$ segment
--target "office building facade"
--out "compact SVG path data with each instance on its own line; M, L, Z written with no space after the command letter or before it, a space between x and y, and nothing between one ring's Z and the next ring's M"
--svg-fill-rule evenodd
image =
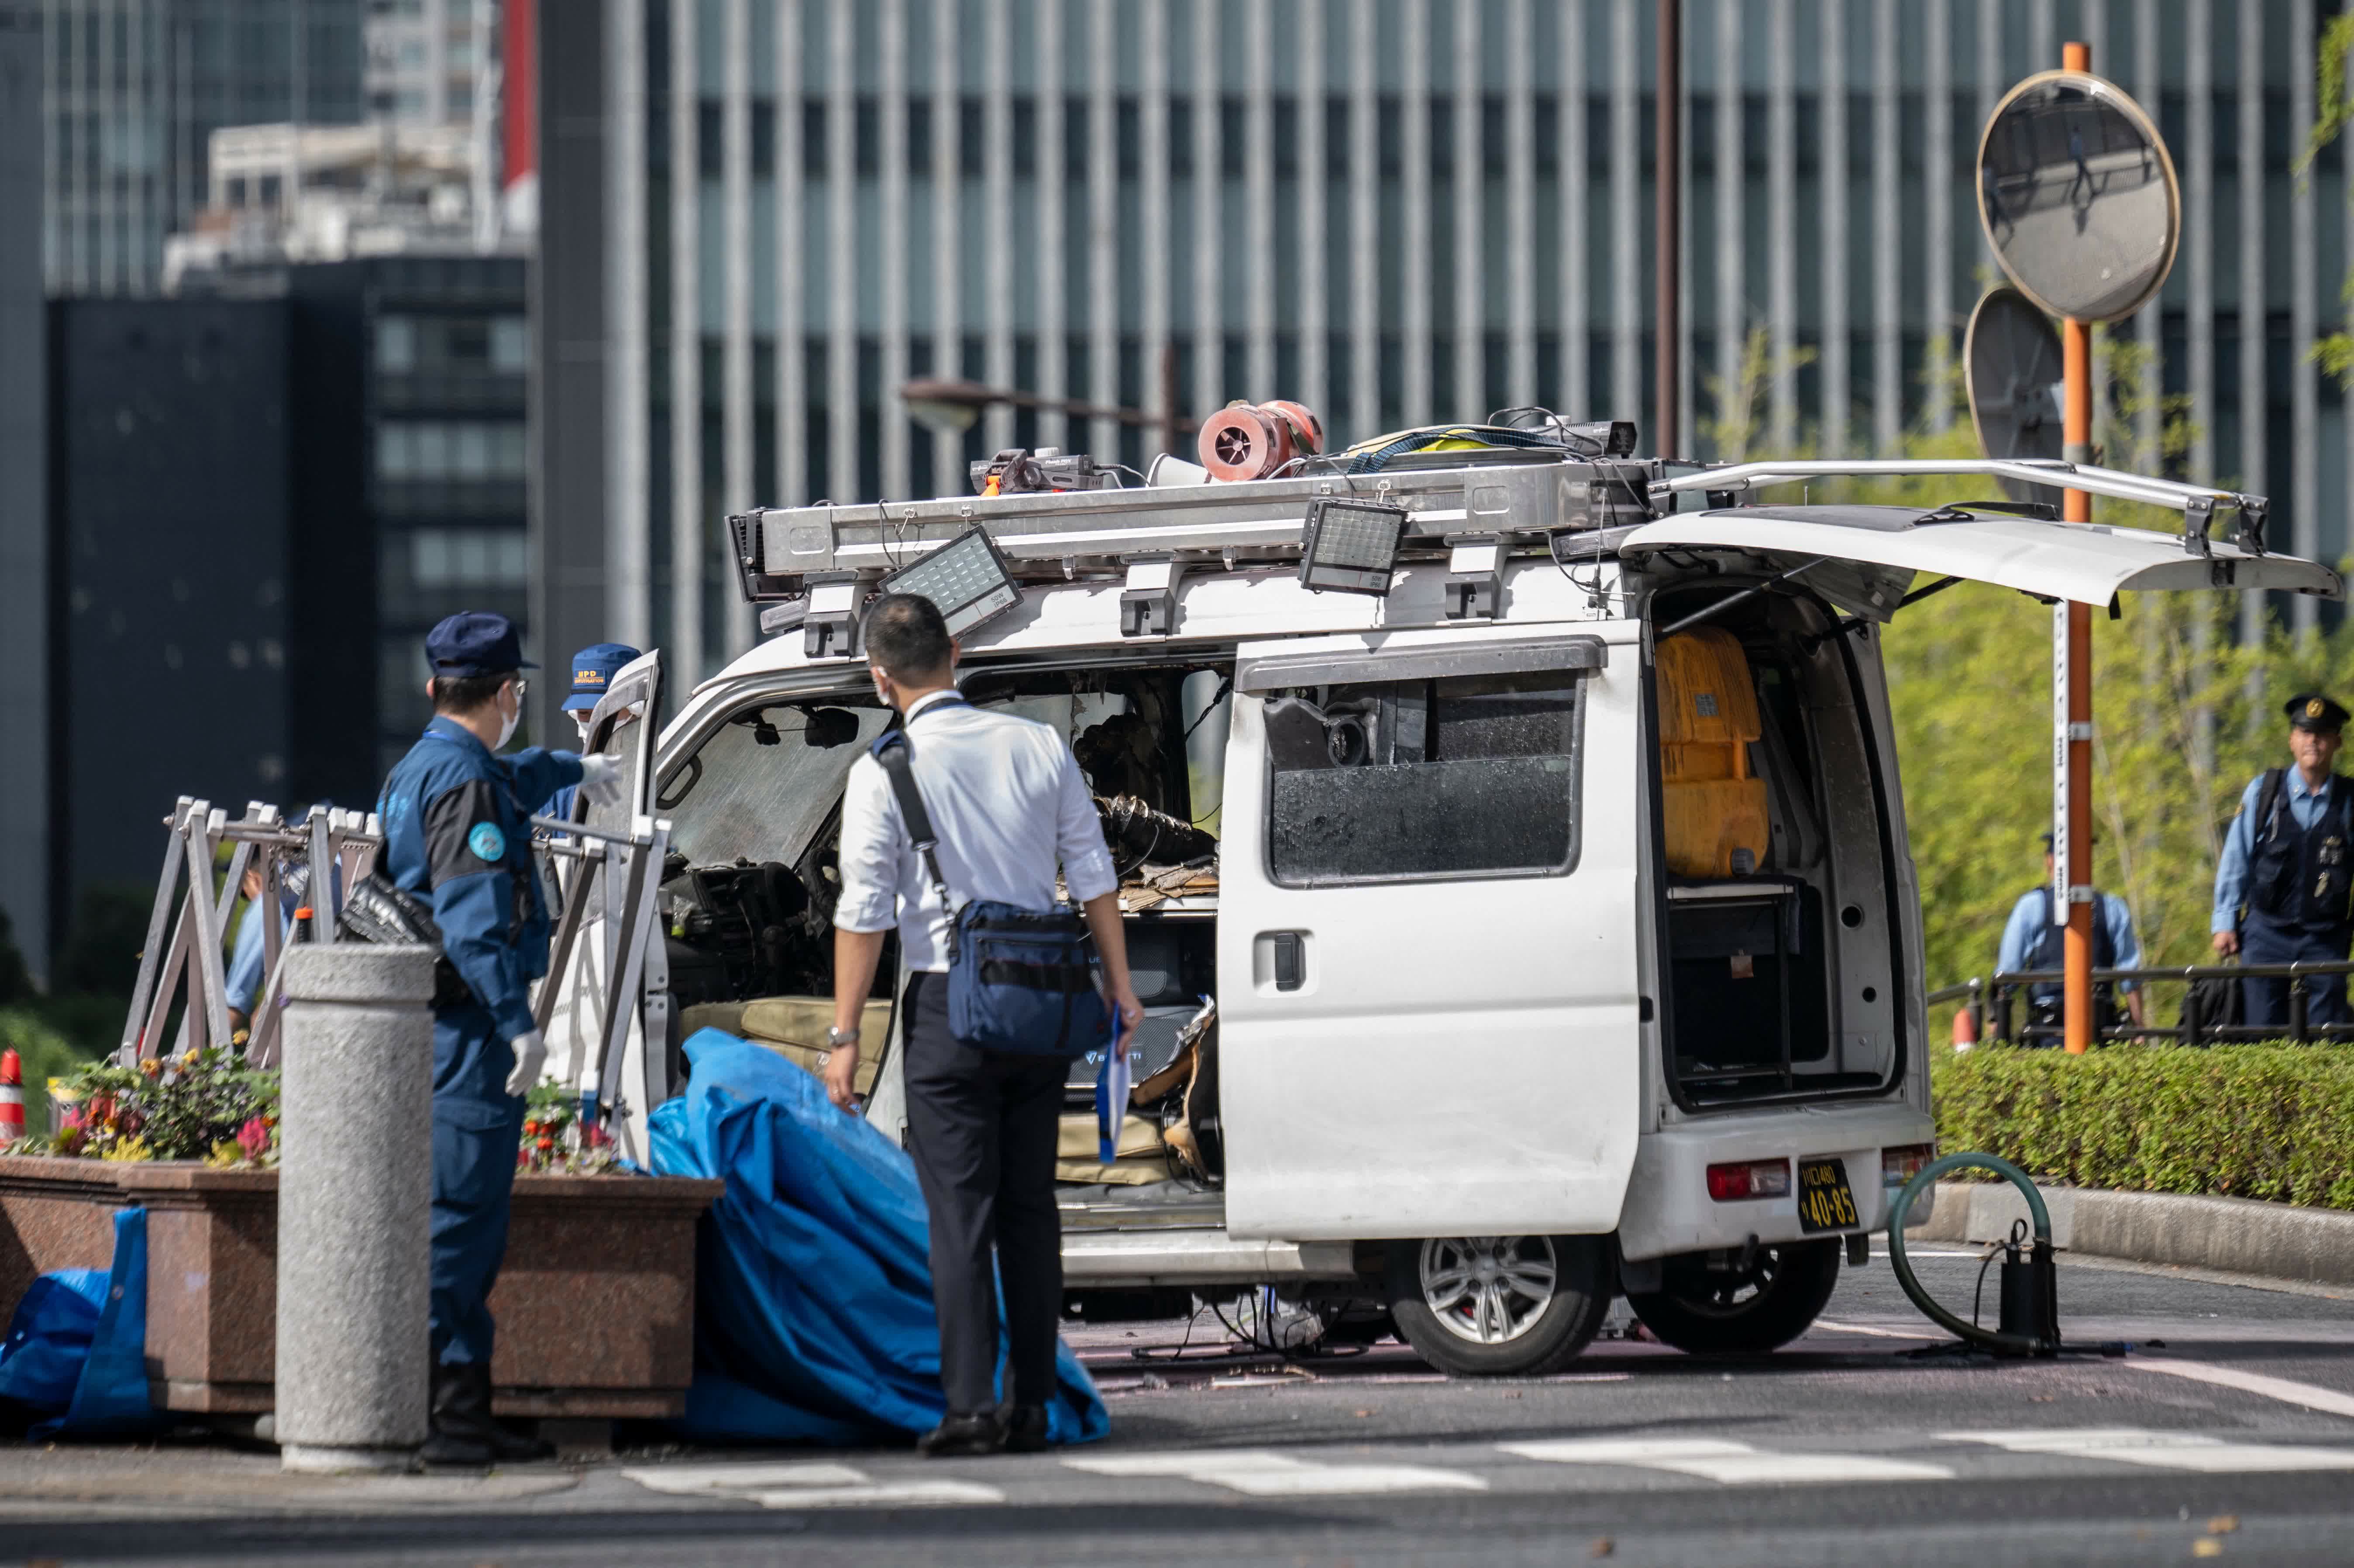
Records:
M40 0L0 0L0 661L19 678L0 683L0 732L9 736L9 763L0 768L0 906L33 973L45 976L48 967L50 871L48 694L44 679L48 613L47 343L42 263L44 172L41 155L43 19Z
M222 126L274 122L352 122L362 119L360 0L44 0L43 79L48 208L45 270L52 295L143 295L160 291L164 240L207 203L207 156L211 132Z
M541 560L575 606L599 603L599 634L661 643L706 671L753 636L722 554L723 515L752 505L960 492L969 457L1023 440L1142 459L1140 432L995 411L960 440L935 440L895 395L910 376L959 376L1053 396L1155 408L1168 358L1183 412L1282 394L1317 408L1338 440L1521 404L1649 420L1653 302L1654 12L1643 0L610 0L545 16L545 387L566 391L541 438ZM2310 554L2346 549L2349 432L2340 389L2308 363L2308 345L2342 321L2348 194L2336 148L2304 179L2291 169L2313 118L2316 45L2330 0L1685 0L1681 447L1709 457L1739 443L1872 452L1954 417L1944 366L1993 270L1974 210L1977 132L2003 90L2076 39L2158 118L2181 175L2183 244L2163 296L2114 332L2144 349L2194 424L2184 471L2271 493L2277 538ZM556 128L587 115L602 130L560 147ZM600 452L597 493L563 471Z

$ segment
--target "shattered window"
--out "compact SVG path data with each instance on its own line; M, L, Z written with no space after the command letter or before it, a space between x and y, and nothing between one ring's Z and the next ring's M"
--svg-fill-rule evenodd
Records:
M1269 851L1274 880L1287 885L1567 873L1575 863L1579 753L1578 676L1550 672L1310 688L1270 694L1264 715L1271 768Z

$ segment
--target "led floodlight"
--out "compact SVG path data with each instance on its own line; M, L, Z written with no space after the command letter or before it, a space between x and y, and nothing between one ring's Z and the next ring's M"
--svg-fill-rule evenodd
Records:
M940 609L950 635L958 637L1018 605L1022 597L999 550L983 528L975 526L931 552L921 559L885 577L880 586L882 592L914 594L929 599Z
M1406 508L1340 497L1320 497L1310 502L1303 528L1300 583L1313 591L1335 590L1384 596L1390 591L1396 559L1409 517Z

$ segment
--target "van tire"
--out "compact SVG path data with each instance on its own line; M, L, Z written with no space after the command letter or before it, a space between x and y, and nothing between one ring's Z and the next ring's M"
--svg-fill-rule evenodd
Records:
M1707 1269L1702 1254L1664 1259L1660 1291L1627 1294L1628 1304L1644 1327L1663 1343L1693 1354L1760 1353L1775 1350L1803 1334L1829 1303L1840 1274L1842 1241L1836 1237L1819 1242L1787 1243L1758 1249L1756 1261L1746 1276Z
M1402 1338L1434 1369L1454 1377L1546 1375L1559 1370L1581 1352L1600 1330L1611 1300L1605 1239L1592 1236L1457 1237L1388 1244L1385 1281L1392 1319ZM1552 1285L1541 1301L1526 1293L1511 1293L1501 1309L1511 1319L1486 1331L1500 1336L1486 1343L1471 1336L1480 1330L1467 1321L1452 1327L1432 1305L1433 1291L1445 1298L1448 1276L1484 1256L1492 1263L1532 1265L1513 1271L1524 1284L1534 1282L1549 1267Z

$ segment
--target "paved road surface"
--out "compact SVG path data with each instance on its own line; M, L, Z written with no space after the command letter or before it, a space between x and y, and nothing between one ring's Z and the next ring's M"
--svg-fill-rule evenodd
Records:
M14 1556L62 1563L236 1561L431 1563L1156 1564L1747 1563L2304 1563L2354 1557L2354 1291L2292 1290L2072 1259L2061 1266L2063 1328L2073 1339L2130 1340L2131 1355L2020 1364L1907 1355L1930 1337L1880 1257L1848 1273L1823 1324L1775 1357L1704 1361L1623 1339L1600 1341L1568 1374L1543 1381L1447 1383L1395 1346L1299 1368L1139 1361L1130 1351L1175 1344L1182 1324L1094 1328L1075 1335L1113 1411L1110 1442L1055 1455L929 1464L907 1452L640 1452L593 1465L526 1468L479 1481L419 1478L358 1483L277 1477L266 1457L217 1449L29 1451L0 1457L0 1511ZM1975 1255L1940 1245L1918 1265L1946 1301L1967 1305Z

